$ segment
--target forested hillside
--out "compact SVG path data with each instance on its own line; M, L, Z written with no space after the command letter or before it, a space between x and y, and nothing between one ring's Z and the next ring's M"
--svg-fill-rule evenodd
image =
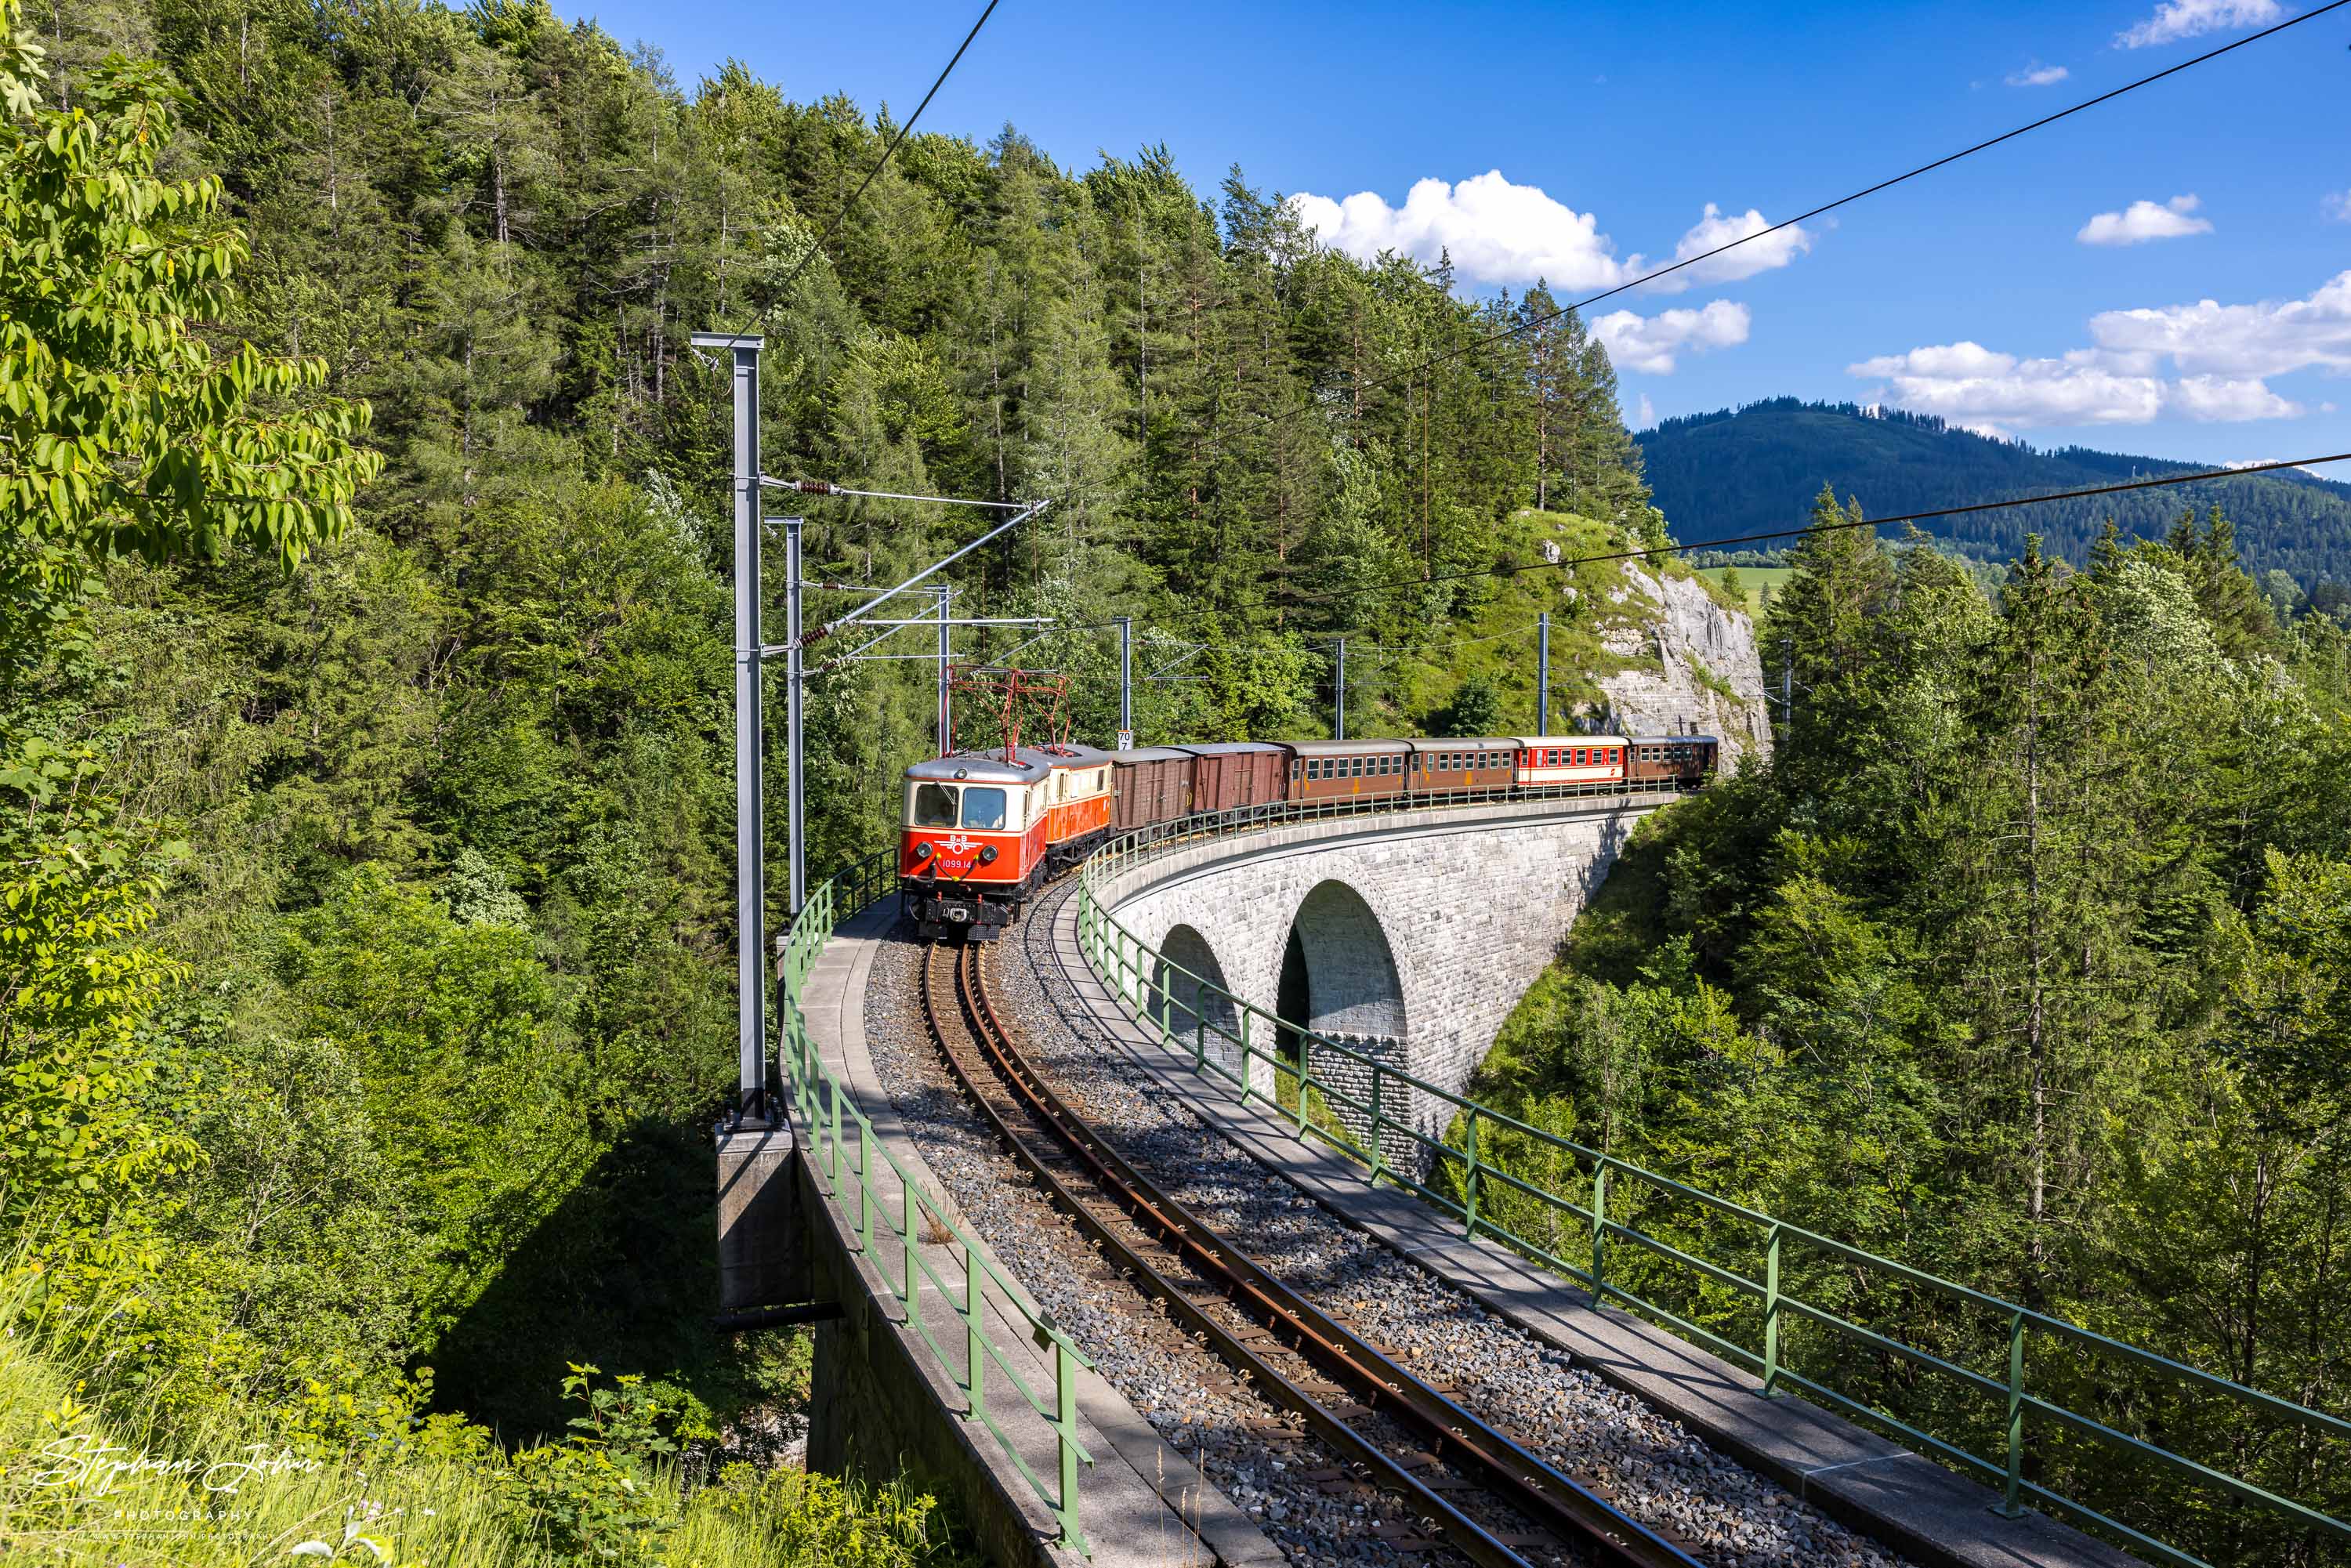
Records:
M1986 500L2091 487L2209 466L2071 447L2045 451L1949 426L1939 418L1782 398L1720 413L1666 420L1637 436L1656 500L1686 540L1782 529L1824 484L1842 496L1863 496L1872 515L1903 514ZM2164 538L2184 511L2220 504L2233 521L2245 562L2257 577L2283 570L2306 593L2323 582L2351 583L2351 486L2288 470L2199 485L1931 520L1919 527L1979 559L2001 564L2021 554L2027 535L2039 535L2046 550L2080 567L2109 517L2130 538Z
M1646 822L1557 967L1524 1000L1485 1067L1479 1091L1533 1123L1838 1239L2332 1413L2351 1396L2351 636L2323 614L2281 634L2214 515L2167 543L2095 542L2085 572L2029 549L1987 594L1968 570L1927 543L1884 546L1855 530L1805 538L1761 630L1792 655L1794 709L1771 761ZM2169 1378L2039 1340L2028 1376L2042 1395L2340 1517L2351 1492L2340 1449ZM2341 1552L2185 1478L2034 1422L2028 1475L2217 1563L2336 1563ZM1812 1247L1791 1246L1782 1288L1994 1379L2007 1367L2005 1319ZM1784 1362L1982 1455L2003 1453L1999 1402L1802 1322L1785 1329ZM1629 1222L1709 1258L1762 1262L1758 1232L1705 1209L1635 1193ZM1614 1269L1755 1349L1753 1304L1625 1247ZM1859 516L1821 497L1822 521Z
M1551 531L1613 547L1660 537L1602 351L1571 319L1418 377L1399 369L1550 306L1547 297L1468 304L1407 261L1368 267L1320 250L1236 170L1206 199L1163 148L1066 171L1008 127L987 144L917 135L851 207L890 130L838 98L799 102L740 69L695 84L534 3L329 8L233 0L95 0L44 7L5 60L5 412L12 532L0 730L11 969L5 1043L9 1135L68 1152L5 1166L10 1234L61 1361L24 1390L100 1366L99 1417L221 1442L250 1429L367 1454L438 1412L487 1426L430 1427L443 1457L520 1449L490 1492L642 1541L650 1525L616 1489L667 1441L748 1451L799 1375L785 1341L711 1334L708 1124L734 1080L726 374L685 346L701 328L764 333L766 467L870 488L1053 502L1044 521L972 559L966 612L1139 618L1146 668L1206 645L1140 701L1145 736L1303 734L1328 722L1323 633L1357 638L1356 723L1407 729L1499 715L1495 686L1465 709L1439 651L1489 606L1489 581L1374 592L1372 584L1492 565L1512 513L1544 507ZM810 694L812 862L819 873L879 841L902 767L928 746L929 670L888 664L829 666ZM988 527L985 513L810 498L811 558L828 580L886 581ZM1036 657L1075 672L1079 734L1107 739L1117 694L1100 632L1043 645ZM135 412L190 376L229 377L177 392L170 429ZM89 423L82 402L104 389L129 411Z

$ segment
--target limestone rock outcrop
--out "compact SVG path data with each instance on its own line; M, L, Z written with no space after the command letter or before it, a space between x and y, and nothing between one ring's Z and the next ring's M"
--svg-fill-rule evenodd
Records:
M1624 570L1625 587L1610 596L1636 623L1620 623L1609 632L1605 646L1621 658L1656 666L1594 677L1606 700L1590 709L1585 719L1596 728L1637 735L1698 733L1717 736L1721 743L1721 765L1728 773L1747 755L1769 756L1771 745L1771 719L1753 621L1747 613L1724 608L1693 577L1658 577L1630 564Z

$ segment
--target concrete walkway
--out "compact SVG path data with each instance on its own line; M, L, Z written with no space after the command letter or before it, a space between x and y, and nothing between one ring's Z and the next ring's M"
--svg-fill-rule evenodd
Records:
M1764 1398L1760 1379L1625 1312L1594 1307L1589 1296L1494 1241L1465 1239L1450 1218L1396 1188L1370 1186L1354 1165L1297 1135L1294 1125L1259 1100L1243 1105L1223 1082L1196 1076L1190 1063L1161 1047L1155 1031L1138 1026L1083 959L1073 895L1057 911L1050 961L1075 991L1080 1015L1069 1020L1081 1037L1118 1053L1263 1165L1282 1175L1344 1222L1390 1246L1598 1375L1673 1417L1717 1450L1774 1479L1839 1521L1921 1563L1959 1568L2127 1568L2137 1560L2037 1513L2009 1521L1995 1513L1996 1494L1797 1397Z
M923 1339L896 1294L904 1269L895 1234L876 1220L875 1259L859 1251L856 1178L844 1167L836 1185L826 1182L820 1158L805 1161L840 1246L850 1252L872 1309L861 1357L870 1376L910 1362L936 1409L895 1408L882 1420L855 1407L817 1412L817 1421L852 1428L862 1420L899 1432L935 1416L941 1467L983 1476L990 1496L967 1500L967 1506L998 1521L992 1545L999 1559L1026 1543L1026 1560L1076 1568L1085 1561L1057 1547L1053 1516L993 1434L967 1416L963 1394L965 1328L953 1302L919 1273L912 1301L932 1340L949 1350L946 1364ZM1096 1568L1280 1568L1287 1558L1105 1380L1089 1369L1077 1378L1080 1441L1094 1459L1079 1479L1080 1520ZM896 900L887 898L836 932L801 988L804 1022L829 1069L845 1084L893 1157L925 1199L973 1233L917 1149L875 1071L865 1032L865 993L873 958L896 917ZM1039 1305L1017 1282L1010 1296L988 1281L989 1337L1041 1399L1052 1398L1052 1356L1030 1338ZM1054 1433L990 1363L988 1410L1008 1431L1023 1462L1051 1487L1058 1461ZM964 1276L959 1245L922 1242L914 1249L938 1277L958 1291ZM901 1213L897 1176L878 1159L872 1182L886 1215ZM894 1343L887 1348L874 1342L876 1329ZM823 1446L844 1451L855 1443L836 1441ZM853 1130L846 1159L857 1155Z

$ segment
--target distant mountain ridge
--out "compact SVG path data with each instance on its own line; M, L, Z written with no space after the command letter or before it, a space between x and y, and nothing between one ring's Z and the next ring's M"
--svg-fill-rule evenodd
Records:
M1902 514L1987 500L2089 487L2144 476L2192 471L2207 465L2074 447L2044 450L1952 427L1937 417L1782 398L1712 413L1674 418L1636 434L1656 502L1682 542L1800 526L1823 482L1841 497L1856 497L1870 515ZM2244 564L2256 575L2278 568L2307 588L2325 579L2351 582L2351 485L2287 470L2174 487L1936 519L1919 527L1970 554L2001 562L2019 555L2028 534L2039 533L2045 549L2080 564L2110 516L2126 536L2160 538L2189 507L2201 514L2217 503L2233 522Z

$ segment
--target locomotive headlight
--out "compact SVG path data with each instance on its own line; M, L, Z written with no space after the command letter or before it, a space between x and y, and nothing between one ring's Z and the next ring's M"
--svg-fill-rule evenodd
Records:
M927 861L934 853L933 845L926 841L916 846L913 857L917 862Z
M977 858L980 864L991 864L998 858L998 851L995 845L990 844L983 847L980 851Z

